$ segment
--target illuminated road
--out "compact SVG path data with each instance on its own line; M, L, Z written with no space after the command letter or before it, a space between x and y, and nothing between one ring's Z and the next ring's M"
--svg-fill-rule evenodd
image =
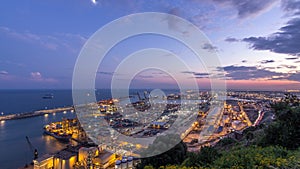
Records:
M238 102L239 108L240 106L240 111L243 116L247 122L248 127L249 126L252 126L252 122L250 121L248 116L245 112L243 108L243 104L242 106L241 102Z

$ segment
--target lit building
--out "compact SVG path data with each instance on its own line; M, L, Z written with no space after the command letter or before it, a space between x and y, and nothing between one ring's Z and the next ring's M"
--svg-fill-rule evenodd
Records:
M238 130L243 127L243 123L242 122L238 120L234 120L233 122L232 120L232 127L236 130Z
M98 169L107 168L110 166L114 165L116 160L116 155L101 148L96 147L92 147L86 148L87 147L83 147L79 149L78 158L78 162L80 166L83 166L89 169Z
M50 169L54 168L54 156L49 154L47 154L43 155L44 156L38 158L35 160L33 160L34 166L33 168L36 169Z
M72 151L64 150L61 151L54 155L54 169L73 169L76 162L77 157L77 153Z

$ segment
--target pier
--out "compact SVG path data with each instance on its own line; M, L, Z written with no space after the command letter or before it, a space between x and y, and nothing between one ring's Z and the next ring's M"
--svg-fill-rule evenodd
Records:
M40 110L32 112L19 113L15 114L4 115L0 116L0 121L7 120L13 120L27 118L38 116L41 116L47 114L57 113L67 111L71 111L73 110L74 112L74 108L72 107L62 107L64 108L59 108L43 110Z

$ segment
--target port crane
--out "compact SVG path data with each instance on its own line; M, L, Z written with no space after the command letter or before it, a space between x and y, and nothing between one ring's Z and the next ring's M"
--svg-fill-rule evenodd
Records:
M144 100L149 100L149 95L151 94L148 94L148 91L144 91L144 98L141 97L140 92L136 92L135 96L136 95L137 95L139 99L139 101ZM148 95L148 96L147 97L147 95Z
M34 154L33 160L36 160L38 157L38 153L37 149L33 146L28 136L26 136L26 140L28 144L30 151L31 152L35 153ZM32 161L31 165L33 163ZM26 165L27 167L27 164Z

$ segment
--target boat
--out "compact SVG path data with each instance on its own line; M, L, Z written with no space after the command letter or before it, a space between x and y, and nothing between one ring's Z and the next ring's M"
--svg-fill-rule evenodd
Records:
M72 135L64 133L59 132L59 130L57 130L52 126L54 125L46 125L44 128L44 134L49 135L55 138L60 141L65 142L69 142L72 136Z
M53 99L54 97L54 95L52 94L46 94L41 98L46 99Z
M69 142L71 138L71 135L63 134L61 134L53 132L46 130L44 130L44 134L49 135L55 138L60 141L65 142Z

